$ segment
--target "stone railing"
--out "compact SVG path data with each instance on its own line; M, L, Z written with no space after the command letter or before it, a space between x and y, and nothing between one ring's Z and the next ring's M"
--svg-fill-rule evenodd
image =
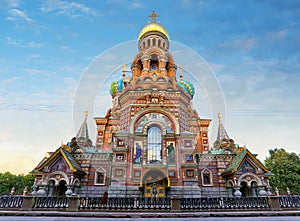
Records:
M194 198L178 198L174 197L170 198L159 198L155 199L147 198L132 198L128 197L124 198L107 198L103 199L102 197L81 197L77 195L74 195L66 197L42 197L34 195L29 195L25 196L0 196L0 209L43 210L51 210L70 211L74 212L79 211L171 211L175 212L186 211L203 211L207 210L211 211L216 210L258 210L256 209L266 210L300 209L300 196L279 196L257 197L238 197Z

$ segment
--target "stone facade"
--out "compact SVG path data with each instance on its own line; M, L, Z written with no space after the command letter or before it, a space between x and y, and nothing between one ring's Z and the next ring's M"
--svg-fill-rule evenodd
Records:
M133 60L130 71L131 75L126 76L127 70L122 70L120 79L112 82L110 91L112 98L112 107L108 109L106 116L94 118L97 128L96 142L94 147L89 137L86 120L87 112L83 123L76 136L67 145L63 145L53 153L43 159L40 164L31 172L36 176L35 186L39 188L38 194L52 194L77 193L88 196L100 196L107 192L109 197L170 197L174 196L183 198L207 196L243 196L267 194L269 171L244 147L239 147L228 135L220 119L217 139L212 148L209 147L208 130L211 119L202 119L193 107L192 103L195 90L193 84L183 80L182 70L177 71L177 65L169 50L169 35L165 28L155 21L155 12L152 16L152 23L147 24L140 32L138 44L139 51Z

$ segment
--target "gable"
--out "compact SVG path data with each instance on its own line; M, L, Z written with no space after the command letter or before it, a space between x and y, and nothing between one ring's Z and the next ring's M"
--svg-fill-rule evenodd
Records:
M44 158L42 161L32 172L42 172L45 170L49 172L57 171L66 172L70 171L74 172L85 173L82 169L80 165L71 153L70 153L62 147L60 147L49 157L48 158Z
M221 175L223 176L227 176L233 174L237 172L248 173L246 172L259 173L269 173L270 171L252 154L249 150L244 147L239 147L236 151L234 156L231 162L225 170Z

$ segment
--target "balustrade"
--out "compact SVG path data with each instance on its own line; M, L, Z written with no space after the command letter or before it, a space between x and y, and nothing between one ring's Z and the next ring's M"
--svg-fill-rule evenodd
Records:
M0 196L0 208L21 208L23 200L23 197L21 196Z
M0 196L0 209L15 209L19 208L26 209L70 209L70 207L77 210L94 210L117 211L145 211L149 210L166 211L171 211L171 198L134 198L128 197L120 198L114 197L116 198L89 197L71 198L76 203L69 206L70 197L50 197L24 196L32 200L32 205L28 207L23 202L24 200L23 196ZM241 210L262 209L279 208L279 206L286 209L295 208L300 208L300 196L283 196L277 197L218 197L184 198L180 199L180 209L184 211L219 210Z
M283 208L299 208L300 206L300 197L298 196L294 196L288 195L290 196L280 196L279 199L280 207Z
M208 198L201 197L203 198L185 198L181 199L181 209L184 210L197 210L228 209L258 209L269 208L268 202L266 197L224 197L212 198L206 197Z
M66 197L37 197L35 202L33 206L33 208L67 208L68 206L68 198Z

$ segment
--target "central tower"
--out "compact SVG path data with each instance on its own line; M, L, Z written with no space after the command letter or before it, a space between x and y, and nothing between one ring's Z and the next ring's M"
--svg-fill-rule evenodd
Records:
M201 119L192 106L192 101L195 91L192 84L183 80L182 70L179 71L179 82L176 77L177 66L173 57L169 51L170 40L168 32L161 24L157 23L157 15L154 11L150 16L151 22L142 28L138 37L138 45L139 51L133 60L130 71L123 70L120 79L112 82L110 91L113 101L112 107L107 112L105 118L95 118L98 130L96 142L96 147L102 151L112 152L113 156L111 172L111 188L123 186L137 188L144 197L164 197L183 188L189 189L198 188L198 180L197 163L195 157L196 153L208 151L208 127L211 120ZM131 76L126 76L126 72L131 72Z

